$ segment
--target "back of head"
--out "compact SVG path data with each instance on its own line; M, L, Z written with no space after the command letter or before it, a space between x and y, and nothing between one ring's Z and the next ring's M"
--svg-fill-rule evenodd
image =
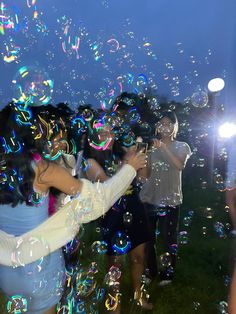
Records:
M13 206L24 202L28 205L33 205L32 201L33 189L34 171L32 165L33 156L41 151L42 139L36 140L37 129L33 122L32 112L30 110L12 103L9 103L0 113L0 204L9 204Z

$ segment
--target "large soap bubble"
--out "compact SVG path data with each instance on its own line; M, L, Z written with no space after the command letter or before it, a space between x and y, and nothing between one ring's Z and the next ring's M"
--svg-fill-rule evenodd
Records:
M20 103L28 104L33 105L44 105L48 104L51 100L53 91L54 83L50 78L48 74L44 69L34 66L24 66L19 69L12 81L13 85L14 94L13 101Z

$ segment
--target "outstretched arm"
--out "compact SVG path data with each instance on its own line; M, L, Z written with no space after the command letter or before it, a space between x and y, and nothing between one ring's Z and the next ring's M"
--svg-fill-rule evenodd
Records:
M74 198L46 221L31 231L26 233L19 237L12 236L4 232L0 231L0 264L13 267L22 266L26 264L31 263L61 247L73 239L78 232L80 224L89 222L96 219L102 215L122 196L136 175L136 170L129 164L123 166L117 174L103 183L92 183L86 180L81 180L79 183L80 194ZM38 239L32 247L32 238ZM73 184L73 191L77 188ZM60 182L55 185L60 185L64 182ZM20 255L20 261L16 258Z

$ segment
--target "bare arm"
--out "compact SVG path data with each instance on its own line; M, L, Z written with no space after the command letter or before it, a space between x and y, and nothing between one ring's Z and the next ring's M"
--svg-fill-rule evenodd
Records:
M36 171L36 176L35 183L36 187L46 192L49 187L53 186L66 193L75 195L80 191L80 195L69 202L56 213L39 226L28 232L18 237L11 235L0 230L0 264L15 267L31 263L44 256L45 256L61 247L74 238L78 231L81 223L86 223L97 218L103 214L122 196L136 175L136 170L145 166L145 158L144 154L135 154L128 159L128 164L123 166L117 174L103 183L98 183L94 184L85 179L81 180L76 180L64 169L54 164L40 163ZM35 238L39 239L32 248L31 240ZM20 261L16 258L20 256Z
M158 149L162 149L166 154L168 159L175 167L177 169L180 171L184 169L186 162L189 156L189 154L191 155L190 151L188 155L187 151L186 149L186 153L182 154L182 156L175 154L169 149L167 145L159 140L155 139L154 138L153 143L155 148Z
M15 267L31 263L44 256L58 249L73 239L78 232L81 223L87 223L98 218L106 212L125 192L136 175L135 169L129 165L124 165L116 175L109 179L104 183L92 183L87 180L83 179L79 181L77 188L72 180L73 190L81 190L79 197L75 196L74 198L48 219L37 227L30 231L18 237L10 235L0 230L0 264ZM51 183L60 188L61 183L58 184L53 181L59 178L63 180L64 176L53 179L49 179ZM34 239L38 239L33 246L31 242ZM66 184L69 184L69 180L66 180Z
M103 182L110 178L106 175L106 174L102 167L95 161L97 160L91 159L86 160L88 161L89 166L87 172L86 170L86 175L88 179L89 180L95 182L100 181L98 182Z
M55 163L48 163L44 161L41 161L37 164L35 181L34 185L36 186L37 190L45 192L49 190L50 187L53 187L64 193L68 195L76 195L81 192L82 186L81 181L73 177L66 169Z

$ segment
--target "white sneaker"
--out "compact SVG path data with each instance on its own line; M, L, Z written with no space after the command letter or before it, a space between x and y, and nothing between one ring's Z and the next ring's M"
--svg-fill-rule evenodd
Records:
M164 286L168 285L172 283L172 280L163 280L159 282L158 285L160 286Z

